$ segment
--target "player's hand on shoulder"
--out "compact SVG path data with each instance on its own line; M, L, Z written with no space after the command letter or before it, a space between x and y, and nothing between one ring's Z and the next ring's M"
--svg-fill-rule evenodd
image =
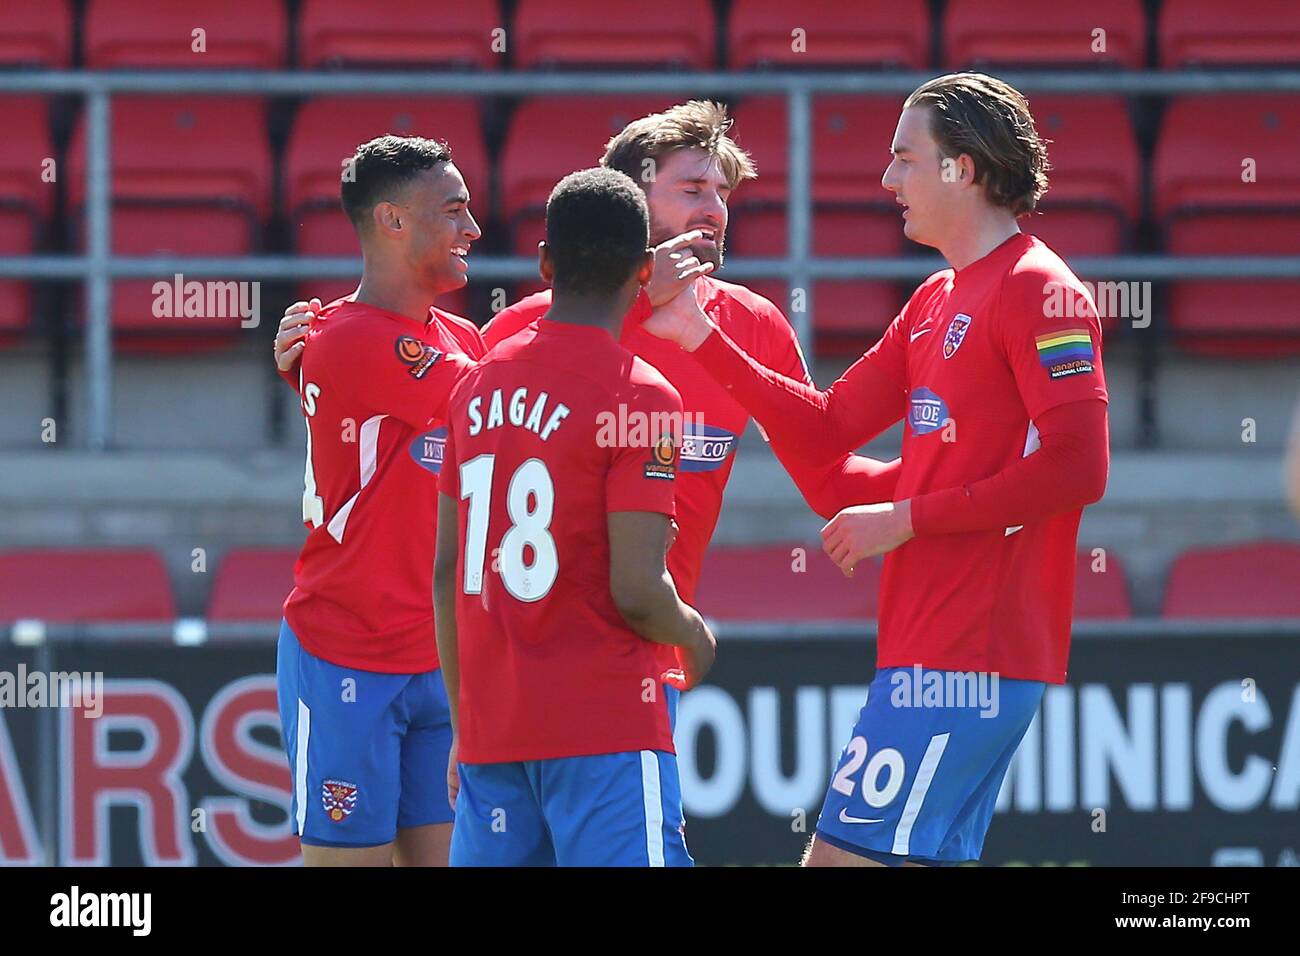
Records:
M898 503L888 503L861 505L843 509L821 530L823 548L845 575L852 578L855 565L861 561L892 551L915 536L911 523L910 500Z
M314 298L308 302L298 301L288 307L280 322L274 342L275 361L278 369L285 372L290 371L301 355L306 343L306 337L312 323L320 313L322 306L320 299Z
M690 251L690 243L702 237L703 233L699 230L693 230L674 237L654 247L654 266L651 279L645 288L652 306L657 308L675 297L698 277L713 271L713 263L703 263Z

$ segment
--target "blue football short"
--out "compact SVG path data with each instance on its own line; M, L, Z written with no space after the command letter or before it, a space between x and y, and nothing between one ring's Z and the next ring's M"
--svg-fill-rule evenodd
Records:
M348 847L378 846L393 841L399 829L454 821L448 800L446 778L452 735L444 683L439 669L417 674L384 674L338 666L317 658L303 648L286 622L282 622L277 653L278 705L293 784L293 830L308 845Z
M893 867L906 862L949 864L978 859L1006 770L1041 701L1046 686L1041 682L914 668L887 668L876 672L850 740L838 762L817 825L816 840Z
M694 865L686 847L676 755L662 751L646 750L520 762L459 765L460 783L450 855L451 866L487 866L688 867Z

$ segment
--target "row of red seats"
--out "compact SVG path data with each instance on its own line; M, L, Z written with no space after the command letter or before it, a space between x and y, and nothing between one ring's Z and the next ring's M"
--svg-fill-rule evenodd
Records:
M594 0L516 0L509 24L498 2L435 4L420 0L303 0L299 8L293 62L304 68L451 65L495 70L508 56L515 67L677 65L692 68L930 66L935 27L928 0L842 0L793 5L786 0L731 0L723 23L712 0L679 0L669 9L658 3ZM938 28L939 66L954 68L980 64L1143 67L1147 62L1148 30L1155 29L1158 67L1171 68L1207 64L1293 64L1300 59L1300 8L1290 0L1166 0L1149 26L1140 0L1094 0L1087 4L1038 4L1028 16L1021 0L947 0ZM81 63L93 69L134 67L279 69L289 64L289 16L279 0L157 3L153 0L89 0L84 18ZM0 48L0 64L66 67L74 60L71 0L9 0ZM718 61L719 37L725 52Z
M1042 134L1052 141L1052 187L1041 209L1025 226L1065 255L1107 255L1133 250L1137 223L1150 213L1172 254L1298 254L1300 237L1300 99L1262 95L1245 97L1186 97L1169 104L1152 161L1150 207L1142 202L1140 155L1125 102L1119 97L1035 97L1034 106ZM296 116L283 159L282 207L294 233L294 250L309 255L358 255L355 235L338 207L339 164L362 141L383 133L426 134L448 139L483 220L495 205L516 252L529 255L542 235L544 199L560 176L597 161L601 145L629 119L670 105L665 98L539 98L526 101L514 112L493 177L477 101L467 98L405 97L322 97L307 101ZM273 158L263 100L255 98L121 97L113 105L113 249L124 254L241 255L256 252L273 208ZM880 184L899 107L894 97L828 96L815 98L813 252L833 256L900 255L906 250L896 205ZM51 222L56 190L63 182L69 220L84 223L84 125L75 130L64 173L50 184L45 159L53 155L47 104L37 97L0 97L9 135L0 142L0 254L30 254ZM1173 286L1170 323L1184 347L1239 356L1300 354L1299 283L1187 281ZM785 252L786 130L784 99L762 97L745 100L735 109L736 136L756 158L761 177L737 191L728 246L737 255L779 255ZM884 282L822 282L814 288L816 327L821 342L844 342L851 353L874 340L906 295L903 286ZM155 319L150 280L116 284L113 320L118 331L195 330L195 319ZM0 280L0 331L26 328L31 311L29 285ZM351 290L348 283L314 282L307 288L327 299ZM780 281L752 284L780 304L788 298ZM443 304L453 311L466 311L464 294Z
M54 622L95 621L166 621L176 616L167 569L154 551L105 549L82 551L13 551L0 554L0 622L34 618ZM877 616L880 562L863 563L853 579L846 579L816 545L777 544L764 546L716 547L708 552L696 601L702 612L718 619L760 621L873 619ZM1182 554L1173 564L1163 603L1163 616L1170 618L1257 618L1300 617L1300 543L1267 541L1233 546L1196 549ZM217 571L207 610L208 621L271 621L280 617L282 602L292 587L295 549L239 549L228 552ZM1079 551L1076 580L1075 617L1083 619L1125 619L1133 616L1123 564L1113 555L1106 555L1103 571L1091 550Z

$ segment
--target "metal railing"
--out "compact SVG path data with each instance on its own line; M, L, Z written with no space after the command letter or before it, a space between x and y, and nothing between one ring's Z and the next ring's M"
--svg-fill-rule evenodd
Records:
M134 94L301 96L327 94L614 95L636 93L713 96L772 94L786 96L788 130L787 255L776 258L733 259L726 267L726 276L741 279L780 277L805 292L803 310L791 316L806 351L811 349L812 279L920 279L942 264L933 257L831 259L812 256L811 245L811 158L812 97L816 94L906 94L935 74L912 72L800 74L776 73L598 73L502 72L498 73L53 71L0 74L0 93L76 94L86 98L86 254L14 257L0 260L0 276L41 280L79 278L87 284L86 356L88 412L86 440L91 449L106 449L112 442L112 342L110 324L113 278L169 277L175 274L272 279L357 276L360 262L350 257L249 256L245 257L115 256L111 248L111 97ZM1251 92L1300 92L1300 70L1165 72L999 71L1000 76L1027 93L1102 94L1157 96ZM1300 278L1300 257L1187 257L1131 256L1072 258L1072 266L1082 274L1154 280L1185 277ZM535 261L529 256L475 256L476 278L509 280L535 276Z

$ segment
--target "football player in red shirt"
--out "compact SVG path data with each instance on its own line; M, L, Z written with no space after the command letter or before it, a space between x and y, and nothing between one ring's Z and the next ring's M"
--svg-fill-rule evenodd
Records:
M705 312L752 356L779 373L811 384L794 331L778 306L741 285L719 280L708 274L723 263L731 194L758 173L748 155L729 135L732 123L723 105L705 101L691 101L631 122L607 143L600 164L627 173L646 193L655 258L655 273L625 315L618 341L660 371L682 395L687 421L676 485L676 521L679 531L668 557L668 567L684 600L693 602L705 552L717 523L740 436L749 421L749 413L675 344L660 340L641 329L642 320L699 276L698 287L708 291ZM780 440L772 440L772 449L812 508L827 519L846 506L891 500L900 467L898 460L887 463L845 453L829 461L811 462ZM550 308L550 290L530 295L497 314L483 330L489 348L528 327ZM296 344L313 315L312 304L298 302L287 309L277 341L277 360L282 369L291 367L301 349ZM672 665L674 649L666 646L659 651L666 668ZM675 717L676 691L669 688L670 711Z
M357 292L322 309L291 383L298 389L308 434L303 517L309 529L285 606L276 662L279 706L293 784L293 819L307 865L446 865L453 816L442 776L451 744L450 716L437 658L430 593L435 544L437 474L441 464L448 396L458 376L484 351L478 329L466 320L432 308L435 297L466 284L466 253L481 232L469 210L469 193L445 143L386 135L359 147L341 184L342 202L360 237L365 266Z
M1047 155L1024 97L996 78L970 73L938 77L915 90L905 102L882 183L904 208L905 235L939 250L951 265L923 282L881 340L825 392L765 367L700 307L709 290L689 290L655 312L645 327L678 343L778 440L812 463L830 461L904 418L902 471L892 503L847 508L822 529L825 549L847 574L858 561L884 553L876 677L831 784L805 861L807 865L938 864L977 859L1009 761L1038 708L1045 684L1065 682L1069 646L1077 533L1082 507L1102 497L1108 470L1107 396L1097 310L1088 292L1056 253L1017 226L1046 190Z
M492 349L459 383L450 399L448 442L440 483L439 526L434 584L438 643L456 737L447 783L457 812L450 861L455 866L688 866L677 769L658 645L677 649L688 688L712 665L715 643L701 616L681 599L665 564L682 422L682 399L664 377L614 339L626 311L653 271L645 197L628 176L598 167L570 174L557 184L548 201L539 270L555 289L551 307L533 327ZM611 415L631 424L624 432L606 427Z

